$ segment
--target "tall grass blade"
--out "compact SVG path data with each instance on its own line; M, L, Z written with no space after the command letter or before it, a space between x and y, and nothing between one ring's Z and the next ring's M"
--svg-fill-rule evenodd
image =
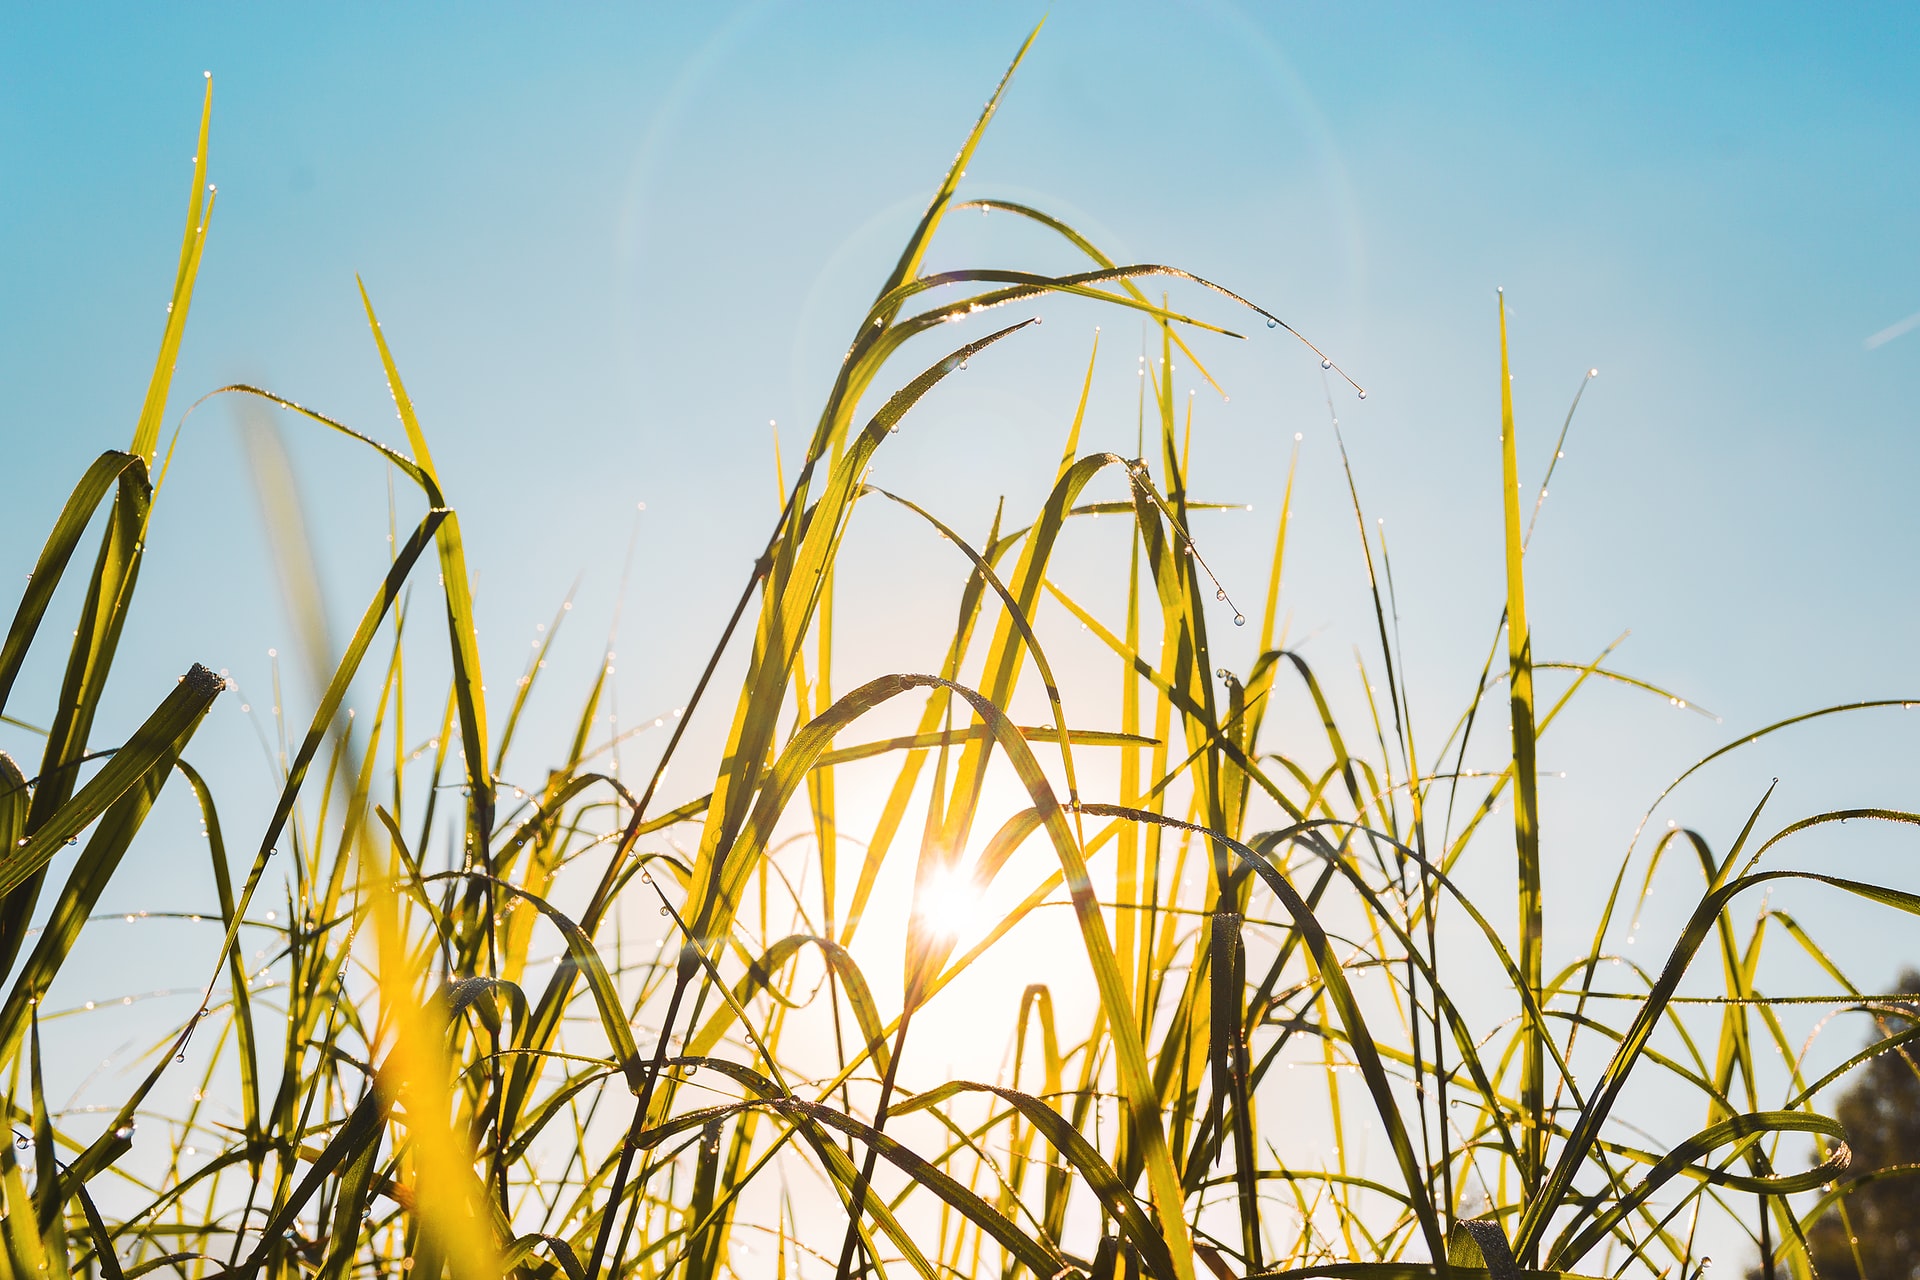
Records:
M157 448L159 432L184 331L214 201L213 188L207 183L208 137L211 115L212 79L207 73L194 163L190 198L177 271L159 351L134 432L130 451L151 468Z
M1505 542L1506 600L1514 790L1514 823L1519 892L1519 964L1528 995L1536 1008L1542 1003L1543 922L1531 642L1526 615L1523 563L1524 535L1521 523L1517 451L1503 293L1499 302L1502 477ZM1523 1144L1521 1175L1531 1210L1546 1175L1547 1137L1544 1034L1532 1024L1524 1032L1522 1079ZM1518 1250L1523 1266L1537 1262L1537 1246L1527 1239Z

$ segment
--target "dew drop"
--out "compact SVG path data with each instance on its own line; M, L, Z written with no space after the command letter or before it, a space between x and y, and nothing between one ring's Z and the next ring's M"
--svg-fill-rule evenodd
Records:
M1358 398L1362 400L1366 399L1368 394L1366 390L1362 389L1358 391Z
M124 1125L114 1129L114 1136L119 1139L126 1140L130 1140L134 1131L132 1126Z
M1323 370L1332 368L1332 364L1331 359L1322 357L1321 366Z
M1244 626L1246 622L1245 614L1240 613L1236 613L1233 620L1235 626Z
M1218 588L1216 591L1216 600L1224 601L1227 597L1223 588Z
M1277 327L1277 321L1271 317L1266 320L1266 326L1270 329Z

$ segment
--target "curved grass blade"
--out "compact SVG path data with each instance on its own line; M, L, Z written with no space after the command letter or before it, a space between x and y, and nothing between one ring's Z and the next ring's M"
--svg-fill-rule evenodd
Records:
M1128 994L1120 986L1118 967L1099 902L1061 805L1016 727L986 697L954 682L927 675L883 676L843 696L831 709L794 736L761 792L750 830L766 832L839 728L893 697L917 688L942 688L967 701L981 721L989 727L1033 802L1063 867L1082 937L1112 1032L1131 1126L1153 1185L1155 1214L1174 1257L1178 1280L1191 1280L1191 1250L1181 1207L1183 1199L1154 1102L1155 1094ZM714 921L728 919L738 891L765 841L759 834L749 841L734 846L727 881L708 891L690 935L689 948L703 948L702 940L715 937Z
M0 650L0 710L6 706L21 665L82 534L104 496L130 471L146 489L146 464L135 454L111 451L100 456L88 468L65 503L41 551Z
M1665 1012L1695 954L1715 930L1720 911L1738 894L1773 880L1795 879L1824 884L1911 915L1920 915L1920 896L1880 886L1812 872L1774 871L1746 874L1727 881L1704 895L1676 941L1659 976L1604 1071L1589 1100L1570 1129L1560 1155L1545 1180L1539 1198L1529 1205L1519 1224L1516 1242L1517 1252L1537 1243L1553 1213L1566 1202L1575 1174L1583 1166L1658 1021ZM1839 821L1838 813L1794 824L1764 845L1760 853L1787 835L1823 820ZM1859 814L1920 825L1920 816L1888 812Z
M100 771L45 820L31 836L0 854L0 892L9 892L45 866L68 840L73 838L145 779L162 780L202 717L224 687L224 680L197 663Z
M495 803L481 669L474 626L470 582L456 513L448 508L436 533L454 671L453 685L465 751L476 846L484 851L489 845ZM438 477L421 427L363 283L359 284L361 297L391 393L420 470L438 485Z
M1813 1133L1838 1140L1833 1152L1819 1164L1798 1174L1765 1177L1743 1177L1701 1167L1698 1173L1714 1183L1742 1191L1786 1195L1822 1187L1834 1181L1851 1164L1843 1127L1833 1119L1797 1111L1784 1110L1733 1116L1698 1133L1670 1150L1632 1190L1576 1234L1584 1215L1575 1215L1547 1256L1550 1269L1584 1258L1624 1219L1675 1175L1692 1171L1717 1148L1735 1143L1747 1147L1766 1134L1792 1132Z
M1366 1018L1345 979L1324 927L1281 871L1253 849L1221 833L1162 814L1118 805L1086 804L1081 806L1087 814L1120 818L1193 832L1218 842L1237 855L1281 901L1301 936L1317 975L1333 1003L1390 1142L1427 1244L1436 1256L1445 1251L1438 1216L1429 1199L1423 1178Z

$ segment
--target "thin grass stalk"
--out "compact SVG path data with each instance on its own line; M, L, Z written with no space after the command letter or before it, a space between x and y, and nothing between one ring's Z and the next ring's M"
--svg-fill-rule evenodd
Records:
M1542 1003L1542 912L1531 641L1526 618L1516 441L1503 293L1499 301L1501 432L1510 708L1513 748L1514 820L1519 889L1519 964L1527 992L1536 1008ZM1525 1029L1521 1102L1524 1118L1521 1178L1529 1208L1537 1200L1546 1175L1545 1052L1543 1032L1531 1024ZM1523 1266L1537 1266L1538 1247L1528 1242L1520 1248L1519 1259Z

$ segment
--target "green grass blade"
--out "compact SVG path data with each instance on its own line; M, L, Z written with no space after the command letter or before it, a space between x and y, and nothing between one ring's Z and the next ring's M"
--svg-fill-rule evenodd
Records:
M701 841L691 901L696 904L696 935L704 944L725 933L738 897L722 890L720 874L751 805L761 764L768 758L787 689L790 661L813 613L824 575L844 530L844 521L873 452L912 406L965 360L1031 323L1020 321L961 348L910 381L876 413L834 469L802 532L781 544L792 548L784 570L777 563L767 585L772 606L763 616L756 642L756 662L744 685L723 753L730 766L717 777Z
M1284 874L1268 860L1251 848L1220 833L1153 812L1116 805L1090 804L1081 806L1088 814L1123 818L1206 835L1235 853L1281 901L1306 947L1317 977L1333 1002L1360 1071L1367 1084L1415 1208L1420 1228L1436 1256L1445 1249L1438 1216L1429 1199L1426 1186L1367 1020L1345 978L1327 932Z
M144 479L146 466L135 454L110 452L93 461L63 507L29 577L29 582L0 650L0 709L6 706L21 665L82 534L100 502L125 473L131 471Z
M61 847L147 778L161 779L225 684L223 680L203 666L195 665L124 745L75 795L51 814L26 841L0 853L0 892L10 891L41 870Z
M262 1137L258 1055L245 958L238 936L235 906L223 832L210 789L199 772L182 760L176 765L195 793L208 839L210 859L222 924L229 932L230 941L225 950L240 1080L242 1123L250 1145Z
M1567 1201L1573 1180L1587 1160L1658 1022L1667 1010L1694 956L1714 933L1721 910L1736 895L1773 880L1794 879L1827 885L1909 915L1920 915L1920 896L1876 885L1811 872L1773 871L1743 875L1719 885L1701 899L1674 945L1659 976L1601 1076L1586 1107L1581 1110L1540 1193L1522 1217L1516 1237L1516 1249L1535 1247L1553 1213ZM1920 816L1889 811L1846 811L1843 817L1874 817L1920 826ZM1790 834L1823 822L1844 820L1840 812L1797 822L1768 842L1760 852Z
M1539 827L1531 646L1526 614L1523 566L1524 534L1521 522L1515 432L1503 293L1500 298L1501 432L1510 706L1513 750L1515 840L1519 890L1519 964L1532 1001L1537 1007L1541 1000L1543 913L1541 894ZM1546 1174L1545 1049L1540 1031L1529 1027L1525 1034L1522 1098L1524 1147L1521 1174L1530 1202L1539 1192ZM1538 1256L1537 1243L1523 1240L1519 1253L1522 1264L1531 1266Z
M1832 1156L1797 1174L1768 1177L1745 1177L1707 1168L1700 1172L1710 1183L1742 1191L1788 1195L1829 1185L1848 1168L1850 1158L1844 1143L1845 1131L1838 1121L1805 1112L1782 1110L1732 1116L1673 1146L1629 1193L1621 1198L1576 1234L1585 1215L1577 1213L1548 1254L1548 1268L1574 1263L1591 1253L1620 1222L1675 1176L1689 1172L1719 1148L1733 1143L1748 1147L1766 1134L1793 1132L1812 1133L1836 1139L1839 1144Z
M187 217L172 296L160 348L136 426L130 451L150 467L154 460L160 428L204 246L213 203L213 190L207 182L207 149L211 110L211 73L207 74Z
M24 837L31 796L28 781L20 768L10 755L0 750L0 855L19 846Z
M476 828L476 843L483 852L488 845L493 821L494 795L481 668L473 619L471 591L457 515L447 508L437 536L454 672L454 685L468 774L470 807ZM418 466L438 486L438 477L422 429L363 283L361 297L390 390Z
M1009 65L949 168L881 291L883 297L918 275L921 263L972 157L987 129L1014 74L1032 46L1044 23L1044 19L1033 27ZM889 323L897 306L881 312L880 319Z

